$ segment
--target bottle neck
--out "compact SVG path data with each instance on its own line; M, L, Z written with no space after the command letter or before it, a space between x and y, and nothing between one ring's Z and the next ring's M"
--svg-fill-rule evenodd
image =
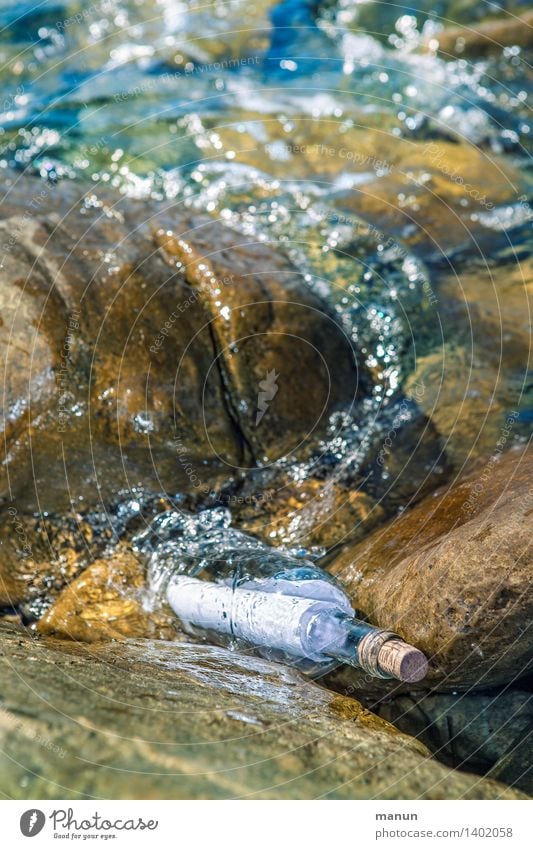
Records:
M325 655L348 664L359 667L374 677L387 679L392 678L412 683L421 680L427 673L427 660L421 651L404 642L396 633L375 627L363 621L349 616L339 611L326 613L318 617L311 627L315 634L310 635L316 647L320 645L320 651Z

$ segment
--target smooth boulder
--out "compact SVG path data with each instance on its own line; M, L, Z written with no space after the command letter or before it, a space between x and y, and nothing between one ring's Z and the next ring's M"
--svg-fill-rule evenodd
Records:
M327 692L284 666L212 647L145 640L85 645L33 637L23 630L0 624L0 743L5 754L0 771L0 791L11 798L188 798L362 799L523 798L522 794L497 782L451 771L434 760L422 744L365 710L358 702Z
M344 582L355 606L364 611L375 624L396 632L426 653L430 662L430 673L417 689L432 688L442 691L472 687L483 688L515 680L528 673L531 651L530 623L533 616L531 540L533 453L524 446L501 454L497 452L465 479L431 496L372 533L363 543L348 547L331 563L331 571ZM350 684L350 670L345 670L338 680Z
M233 232L223 223L182 210L179 199L165 202L131 200L104 188L70 183L49 184L15 174L4 179L0 226L4 255L0 276L0 301L4 323L0 327L0 357L8 377L3 393L4 465L0 491L22 511L32 509L61 511L75 503L78 509L97 504L122 487L141 482L155 490L208 492L246 468L303 452L322 433L333 409L354 405L367 392L366 369L325 303L307 287L302 273L274 249Z

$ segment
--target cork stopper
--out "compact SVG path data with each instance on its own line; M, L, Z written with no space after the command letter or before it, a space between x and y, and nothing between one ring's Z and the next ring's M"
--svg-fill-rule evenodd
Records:
M414 683L420 681L427 675L428 663L424 654L419 650L398 638L388 640L380 647L377 660L379 668L382 672L403 682Z

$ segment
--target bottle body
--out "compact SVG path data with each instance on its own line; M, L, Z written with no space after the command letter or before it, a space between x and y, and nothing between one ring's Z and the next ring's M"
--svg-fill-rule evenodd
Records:
M353 617L353 608L338 582L301 553L288 552L273 548L243 532L230 527L231 515L225 508L213 508L192 516L175 511L159 514L146 531L134 538L134 544L147 560L149 586L155 595L166 598L187 631L197 637L222 645L247 651L253 650L269 659L289 663L309 675L323 674L338 665L338 661L321 653L320 658L300 655L287 649L297 647L295 618L288 615L292 604L284 604L284 598L327 604ZM255 592L254 601L258 601L258 593L270 596L270 602L261 606L263 617L254 616L255 627L245 632L240 626L225 629L230 620L227 589L234 597L231 621L235 622L236 609L242 610L242 601L250 596L239 596L240 591ZM284 629L293 636L282 645L272 645L271 635ZM265 617L271 617L272 629L261 632L257 622L264 622ZM206 583L203 589L184 578ZM228 616L222 616L221 605Z
M187 631L206 640L246 651L253 650L272 660L284 661L313 676L323 674L340 663L348 663L363 669L375 677L417 681L424 677L428 664L421 652L405 643L395 633L374 627L356 616L349 600L338 583L306 557L305 553L274 549L254 538L229 526L229 511L218 508L193 516L172 511L159 515L147 530L135 538L134 545L147 558L150 587L155 596L166 599Z

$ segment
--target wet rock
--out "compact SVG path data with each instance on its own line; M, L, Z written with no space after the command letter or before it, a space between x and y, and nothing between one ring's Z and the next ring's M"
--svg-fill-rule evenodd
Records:
M422 745L362 708L358 702L326 692L283 666L210 647L142 640L85 645L33 637L6 624L0 626L0 691L2 695L0 734L4 757L0 774L0 790L11 798L91 798L336 798L522 798L520 793L499 783L452 771L434 761Z
M96 537L90 522L80 516L65 515L55 522L18 513L15 507L8 507L1 516L0 561L0 608L20 608L25 616L39 616L61 588L78 574L105 544L106 539Z
M267 540L271 545L300 546L309 548L315 546L331 548L351 539L358 539L383 519L385 511L367 492L349 489L341 484L307 477L304 482L278 481L278 488L267 490L269 497L264 500L257 500L236 508L240 526L245 530Z
M105 559L95 561L75 580L66 587L53 605L38 622L37 629L39 633L86 642L133 637L164 639L173 639L176 635L177 620L170 610L160 606L154 611L147 605L144 566L131 550L119 548Z
M135 202L105 191L66 183L56 186L26 177L5 180L0 231L7 248L0 283L0 296L8 309L0 333L0 355L10 379L4 396L7 452L1 491L17 501L17 509L63 510L74 502L77 508L94 505L121 487L139 481L155 490L207 490L232 476L235 470L300 450L302 443L317 435L338 403L351 405L364 391L363 366L358 385L354 350L317 295L310 293L297 269L269 247L237 235L223 225L181 210L178 203Z
M532 33L533 19L533 11L527 11L522 14L496 19L489 19L467 27L446 27L443 31L438 33L434 38L438 45L437 49L444 57L479 56L501 53L504 47L531 47L533 43ZM430 49L435 49L434 42Z
M417 395L418 405L431 419L446 445L447 459L458 469L474 457L488 455L509 428L507 422L512 421L506 441L507 448L516 439L529 437L528 409L531 405L531 393L527 378L530 338L528 306L533 290L533 262L526 258L487 267L487 263L462 270L459 278L456 273L441 275L439 282L439 314L444 325L449 329L441 346L419 356L412 373L406 383L406 393L413 393L420 384L425 389Z
M360 215L371 223L377 230L399 238L427 260L446 262L446 257L463 249L471 256L488 256L494 247L495 235L483 227L477 215L500 205L517 202L516 185L521 185L519 172L496 155L488 154L471 144L466 144L459 131L455 137L452 109L450 117L441 119L449 137L423 141L391 137L379 138L378 146L371 152L364 148L363 162L380 162L382 170L377 179L373 176L354 192L338 192L337 206L345 216Z
M531 581L530 517L533 506L530 493L533 470L533 453L527 450L512 450L500 455L501 448L472 475L443 492L438 492L376 531L364 542L346 549L331 565L331 571L344 582L356 607L364 610L375 624L394 630L425 652L430 660L430 672L422 685L442 690L470 687L484 688L513 680L526 674L531 653L531 644L527 631L532 612L529 588ZM350 671L346 670L338 676L338 684L358 687L356 678L350 683Z
M327 412L348 401L350 391L354 400L370 388L365 369L360 368L359 387L356 381L356 352L334 319L327 315L324 305L303 286L300 274L289 266L282 255L270 253L268 271L263 264L264 246L248 244L246 258L222 245L219 237L214 259L212 246L214 239L210 226L195 232L194 243L170 236L164 230L157 234L158 241L167 256L183 267L187 281L198 292L211 317L210 331L214 339L217 358L213 372L207 376L206 393L210 391L213 375L221 372L227 410L249 452L250 460L247 465L262 464L295 453L324 427ZM302 368L311 375L311 380L302 381Z
M533 772L530 764L525 764L520 751L530 749L530 738L533 733L533 698L531 693L513 689L506 689L500 692L482 693L436 694L417 699L409 696L402 696L373 707L380 716L395 724L400 730L415 736L426 744L438 759L452 767L490 774L505 781L504 775L509 775L510 783L531 795L533 791Z

